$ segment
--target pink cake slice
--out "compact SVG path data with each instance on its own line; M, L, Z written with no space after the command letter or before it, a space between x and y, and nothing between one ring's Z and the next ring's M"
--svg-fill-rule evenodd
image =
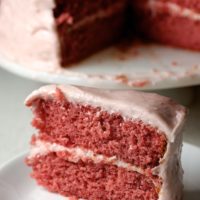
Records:
M57 86L53 85L43 87L38 90L33 92L26 100L26 105L32 108L34 114L34 118L32 122L33 126L37 128L38 132L32 137L30 153L26 160L27 164L33 169L32 176L36 180L38 184L44 187L48 190L73 199L104 200L181 200L182 196L182 170L180 158L182 142L182 135L181 131L185 120L186 110L183 106L179 105L169 98L147 93L132 91L121 91L101 90L81 87L67 86Z

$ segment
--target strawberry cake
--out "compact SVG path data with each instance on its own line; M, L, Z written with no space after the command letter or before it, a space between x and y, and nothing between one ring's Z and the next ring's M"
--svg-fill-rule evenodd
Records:
M53 85L43 87L33 92L26 100L26 105L32 108L34 115L32 123L38 133L33 136L31 142L31 150L25 162L33 169L31 175L37 182L41 186L52 192L62 195L71 199L102 200L182 200L182 177L183 173L180 160L182 143L182 129L186 115L186 109L169 98L154 94L132 91L120 91L100 90L82 87L66 86L57 86Z
M19 64L36 69L53 71L77 62L114 43L125 36L127 32L133 29L142 37L169 45L187 48L191 49L200 50L200 4L199 0L94 0L75 0L13 0L1 0L0 7L0 55Z

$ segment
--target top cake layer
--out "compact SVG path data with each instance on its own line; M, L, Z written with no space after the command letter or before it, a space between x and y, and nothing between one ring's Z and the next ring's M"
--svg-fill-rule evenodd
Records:
M54 12L55 17L58 18L61 14L66 13L70 15L68 16L71 16L73 20L74 23L83 19L87 16L92 16L97 13L99 12L99 10L103 11L108 9L110 6L111 8L110 9L115 9L115 5L116 3L120 4L124 4L125 1L117 0L95 0L97 1L90 0L86 0L84 1L80 0L76 0L76 2L75 2L72 0L67 0L69 1L63 0L55 0L57 6L55 7Z
M31 106L36 99L39 98L46 99L53 98L56 93L56 89L60 89L68 100L78 103L87 105L87 104L104 109L110 113L120 113L124 117L130 119L142 119L146 123L158 128L161 131L165 133L169 141L173 142L178 128L182 125L185 114L185 108L177 104L169 98L165 97L155 94L151 94L129 90L130 91L119 91L103 90L99 90L88 88L77 87L69 86L45 86L34 92L27 98L26 103L27 105Z

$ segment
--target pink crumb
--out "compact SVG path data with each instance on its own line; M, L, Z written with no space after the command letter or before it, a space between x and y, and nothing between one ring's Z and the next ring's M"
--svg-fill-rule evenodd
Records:
M63 13L56 19L57 25L60 25L64 23L65 22L70 25L74 24L73 23L73 17L68 13Z

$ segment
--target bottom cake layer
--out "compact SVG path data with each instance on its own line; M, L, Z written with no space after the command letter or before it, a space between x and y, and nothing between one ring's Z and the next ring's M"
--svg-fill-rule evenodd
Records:
M158 177L148 177L137 172L127 170L113 165L109 165L102 163L98 163L94 164L92 160L87 160L81 161L74 163L67 161L67 156L66 152L51 152L46 155L37 156L27 159L27 164L33 168L32 177L36 179L39 185L43 186L50 191L58 193L64 196L68 196L77 199L81 198L89 200L106 200L110 199L115 200L157 200L159 195L159 188L161 187L161 183Z

